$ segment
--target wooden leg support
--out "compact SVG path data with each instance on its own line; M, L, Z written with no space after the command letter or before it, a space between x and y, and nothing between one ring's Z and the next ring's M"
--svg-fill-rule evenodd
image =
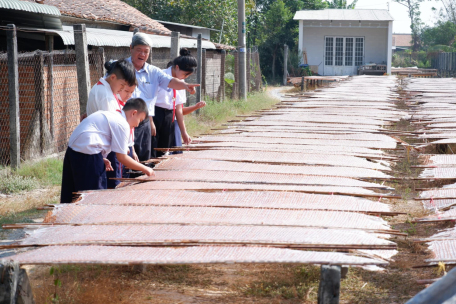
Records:
M318 304L339 304L340 287L341 277L341 266L333 266L321 265L321 276L319 288L318 293Z
M23 304L35 304L33 297L32 289L28 277L27 272L23 269L18 268L20 267L12 267L8 265L0 265L0 304L8 304L12 303Z

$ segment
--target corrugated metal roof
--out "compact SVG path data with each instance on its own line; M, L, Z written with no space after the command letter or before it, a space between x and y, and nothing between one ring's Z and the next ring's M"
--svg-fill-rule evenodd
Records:
M208 30L220 32L220 30L211 28L204 27L192 25L179 23L171 22L168 21L154 20L162 24L167 24L179 26L184 27L194 28L199 29L206 29Z
M294 17L294 20L338 20L351 21L392 21L394 20L387 10L377 10L337 9L327 9L323 10L307 10L297 11Z
M61 16L60 12L57 8L53 6L27 2L15 0L0 0L0 8L4 9L19 10L33 13L37 13L50 15Z
M92 28L86 28L88 45L104 47L102 46L121 47L129 47L132 40L133 32L115 30ZM73 27L69 26L63 26L63 31L57 30L42 29L45 31L56 33L62 38L64 45L74 45L74 38ZM155 48L171 48L171 36L149 35ZM180 38L180 46L187 48L197 48L197 39L192 39ZM216 49L215 45L211 42L207 41L203 41L201 46L205 49Z

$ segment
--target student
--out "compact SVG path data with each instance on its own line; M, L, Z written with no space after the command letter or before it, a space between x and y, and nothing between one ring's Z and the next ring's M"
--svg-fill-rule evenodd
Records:
M133 36L130 48L131 57L127 59L132 62L136 71L136 77L138 81L138 85L135 90L132 96L136 98L141 98L145 100L149 110L149 123L144 122L140 124L138 128L135 128L135 149L140 161L150 160L152 154L152 136L156 135L155 125L153 119L155 108L155 103L159 86L164 89L169 88L179 90L187 90L191 95L196 92L195 88L200 84L190 84L166 74L160 69L147 63L152 45L150 38L145 33L138 33Z
M88 116L97 111L104 110L102 111L121 112L124 103L118 99L117 94L127 86L132 86L136 85L136 79L134 67L131 62L122 59L122 60L110 62L106 62L105 66L107 73L105 77L100 78L98 82L92 88L89 94L86 110Z
M127 155L129 138L132 128L138 126L140 122L148 117L148 110L144 101L139 98L128 100L119 116L119 113L104 111L98 111L90 115L79 124L71 135L66 153L64 159L62 178L61 196L60 203L70 203L74 192L85 190L107 189L106 170L112 170L110 162L105 158L111 151L115 152L118 160L124 165L131 169L141 171L148 176L154 175L153 170L135 161Z
M107 71L106 76L101 78L90 91L87 106L87 115L90 115L100 110L120 113L125 103L117 95L127 86L136 86L137 83L134 68L131 62L122 59L117 61L110 61L105 63L105 67ZM113 170L106 173L107 179L107 189L113 189L121 182L112 178L122 178L122 167L120 163L117 159L115 153L111 152L107 157L111 164ZM133 132L131 132L131 142L133 142Z
M174 136L174 121L176 120L182 132L182 139L187 145L192 141L186 130L183 118L182 109L181 105L186 102L186 92L183 90L177 90L169 88L159 88L155 107L155 115L153 119L156 129L156 135L152 140L153 148L169 148L173 146L175 141ZM164 73L178 79L183 80L188 78L195 70L197 66L197 62L195 57L191 56L190 51L184 48L180 50L180 56L174 59L171 66L164 70ZM156 156L159 157L165 153L158 151L154 151Z
M130 99L137 85L137 82L135 85L131 86L126 85L118 94L118 98L124 103ZM134 132L132 132L129 143L129 151L128 155L136 161L139 162L139 161L138 157L134 148ZM121 171L122 177L127 178L131 177L126 168L122 165Z
M184 116L189 114L197 110L206 106L206 102L205 101L201 101L192 106L186 107L182 106L185 104L186 100L186 96L184 96L185 98L182 104L176 106L176 113L182 113ZM174 121L174 141L171 146L180 147L182 146L182 136L177 118ZM175 62L171 61L167 63L167 68L169 68L173 66L174 63ZM176 151L172 153L170 154L178 154L183 153L180 151ZM185 123L184 125L183 123L183 128L185 128ZM185 94L185 91L181 93ZM186 132L187 134L186 129L185 129L185 134Z

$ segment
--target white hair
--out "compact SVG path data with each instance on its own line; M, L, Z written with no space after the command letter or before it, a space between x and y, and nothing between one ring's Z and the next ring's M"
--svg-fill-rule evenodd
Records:
M143 33L135 33L137 34L133 35L131 46L133 48L137 45L145 45L150 47L151 49L152 47L152 42L148 35Z

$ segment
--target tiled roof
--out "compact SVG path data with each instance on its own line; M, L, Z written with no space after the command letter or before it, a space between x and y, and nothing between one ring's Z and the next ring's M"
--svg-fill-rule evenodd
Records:
M411 47L412 45L412 35L410 34L393 34L393 46L406 47Z
M43 0L43 4L51 5L57 7L60 11L62 15L97 21L105 21L118 23L132 26L134 28L139 27L141 31L159 34L168 34L171 32L165 26L147 16L131 6L119 0L102 0L98 1L88 0ZM36 2L33 0L25 0L29 2Z

